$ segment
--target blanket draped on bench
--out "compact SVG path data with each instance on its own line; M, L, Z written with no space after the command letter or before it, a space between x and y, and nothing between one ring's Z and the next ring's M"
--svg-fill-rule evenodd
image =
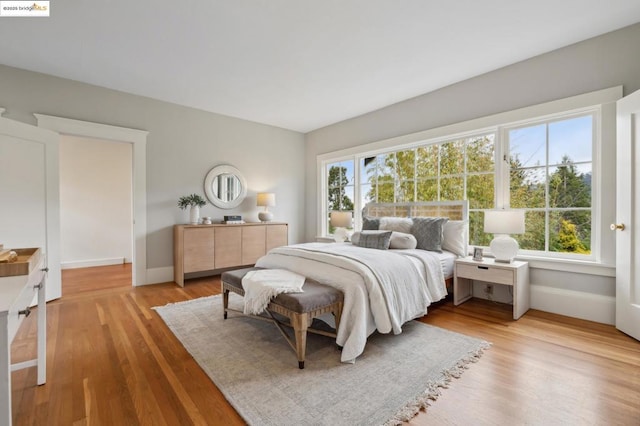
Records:
M245 292L244 301L244 314L251 314L256 315L262 313L273 298L282 293L298 293L303 292L302 288L306 278L296 273L282 269L258 270L248 272L242 279L242 286Z

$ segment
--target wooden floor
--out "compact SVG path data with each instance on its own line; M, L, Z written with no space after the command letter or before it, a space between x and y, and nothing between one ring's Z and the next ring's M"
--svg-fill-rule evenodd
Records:
M12 373L14 425L138 425L243 424L242 420L165 325L151 307L219 293L219 277L190 280L184 288L169 284L131 288L131 265L63 270L63 298L48 304L47 384L37 387L35 367ZM640 425L640 343L608 326L531 310L518 321L512 321L510 306L474 299L455 308L448 301L433 307L424 322L491 341L493 346L440 396L427 411L412 420L412 425ZM35 357L35 314L24 321L12 347L13 362Z

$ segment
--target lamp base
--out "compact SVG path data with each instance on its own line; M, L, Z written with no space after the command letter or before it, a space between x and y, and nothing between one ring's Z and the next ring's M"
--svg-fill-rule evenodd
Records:
M265 211L261 211L263 212L259 212L258 216L260 221L263 222L269 222L273 220L273 215L271 212Z
M333 235L334 235L334 241L338 243L346 242L345 241L349 239L349 234L346 228L339 227L337 228L336 228Z
M518 242L514 239L506 235L498 235L491 241L490 245L490 249L495 258L495 262L506 263L511 263L518 254L519 246Z

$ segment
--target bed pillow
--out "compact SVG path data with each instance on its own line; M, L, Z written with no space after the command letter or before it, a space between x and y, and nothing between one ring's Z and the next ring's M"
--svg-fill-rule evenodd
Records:
M381 217L380 220L379 230L385 230L406 233L411 233L411 229L413 224L411 218L395 217Z
M413 225L410 232L415 236L417 243L417 248L431 251L442 252L443 229L444 225L448 220L448 218L432 217L417 217L412 219Z
M378 230L379 228L380 223L380 219L376 217L371 217L365 216L364 218L363 216L363 221L362 230Z
M417 246L417 240L412 234L397 232L393 231L391 235L389 249L415 249Z
M366 231L357 232L352 235L351 240L352 244L361 247L368 248L385 250L389 249L392 231L386 231L364 230Z
M466 235L467 221L448 221L444 224L443 231L442 249L453 253L460 257L463 257L467 255L467 240Z

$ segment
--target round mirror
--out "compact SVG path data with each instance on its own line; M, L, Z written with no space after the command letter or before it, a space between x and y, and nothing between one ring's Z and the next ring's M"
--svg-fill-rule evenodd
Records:
M209 171L205 178L204 187L205 193L210 202L216 206L223 209L230 209L236 207L241 204L245 197L247 192L247 187L245 179L235 167L228 165L221 165L215 167Z

